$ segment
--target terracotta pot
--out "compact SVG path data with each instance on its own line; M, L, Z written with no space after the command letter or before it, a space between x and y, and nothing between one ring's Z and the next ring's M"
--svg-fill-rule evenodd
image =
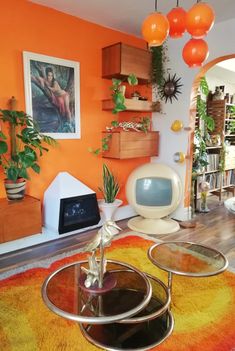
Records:
M26 186L26 180L23 178L18 178L15 182L11 180L7 179L4 180L4 182L6 193L8 200L21 200L24 198Z

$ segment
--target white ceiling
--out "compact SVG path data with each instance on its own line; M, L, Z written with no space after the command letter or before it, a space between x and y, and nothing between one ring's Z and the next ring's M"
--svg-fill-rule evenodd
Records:
M141 25L145 17L150 13L154 11L155 1L153 0L30 0L31 2L46 6L77 17L111 28L137 36L141 36ZM218 22L235 17L235 0L208 0L207 2L213 6L216 14L216 22ZM169 12L172 8L176 6L176 0L158 0L158 11L165 13ZM187 10L197 1L195 0L181 0L179 4Z

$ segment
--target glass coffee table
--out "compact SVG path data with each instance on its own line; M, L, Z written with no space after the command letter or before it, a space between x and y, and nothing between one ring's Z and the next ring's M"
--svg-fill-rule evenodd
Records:
M228 266L228 260L222 253L217 250L204 245L191 242L174 241L172 242L165 242L151 246L148 251L148 256L152 263L161 269L168 272L168 288L171 295L172 289L172 282L173 274L192 277L207 277L219 274L225 271Z
M49 309L60 316L74 321L80 323L80 327L83 334L90 342L106 350L148 350L164 341L171 333L173 329L174 321L171 312L169 311L170 297L167 287L158 279L142 272L130 265L119 261L107 260L107 268L108 274L114 276L115 283L111 288L105 289L98 293L96 291L87 289L81 286L81 278L83 273L81 267L88 267L88 261L81 261L66 265L53 272L45 281L42 287L42 296L45 303Z

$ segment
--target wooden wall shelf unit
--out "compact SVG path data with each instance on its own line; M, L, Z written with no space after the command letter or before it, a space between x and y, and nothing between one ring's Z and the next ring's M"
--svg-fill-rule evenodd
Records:
M148 112L152 112L152 103L151 101L147 101L131 99L125 98L125 102L126 110L124 111L131 111ZM109 111L113 109L114 108L114 104L112 100L113 99L107 99L102 101L102 109L105 111ZM159 106L159 111L160 109L160 104Z
M0 199L0 243L18 239L24 237L32 235L41 233L42 227L41 208L41 204L40 200L26 195L23 200L10 201L5 198Z
M108 132L103 132L102 137L112 134L112 136L109 141L109 149L103 153L103 157L107 158L124 159L134 158L141 157L158 156L159 144L159 132L155 131L147 132L149 133L130 131L115 131L110 133Z
M144 84L148 82L149 78L151 59L151 54L149 51L124 44L120 42L106 47L102 48L102 78L106 78L110 79L114 78L118 78L118 79L126 77L131 73L135 74L138 79L139 84Z

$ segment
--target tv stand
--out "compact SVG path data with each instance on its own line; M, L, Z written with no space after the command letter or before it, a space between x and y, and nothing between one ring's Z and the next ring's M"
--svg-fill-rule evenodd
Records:
M181 228L180 227L178 222L170 218L165 217L165 218L158 219L154 219L144 218L140 216L132 218L128 222L128 227L133 230L147 234L167 234L172 233L177 231Z

